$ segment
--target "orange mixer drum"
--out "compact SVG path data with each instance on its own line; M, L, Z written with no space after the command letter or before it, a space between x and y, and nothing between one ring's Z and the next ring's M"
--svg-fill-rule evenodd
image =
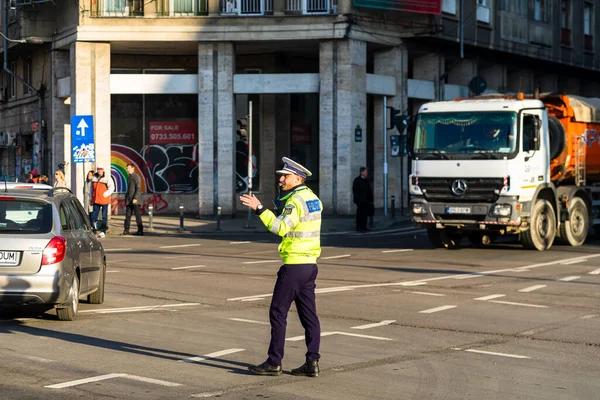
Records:
M585 152L585 164L586 184L590 184L600 182L600 98L585 98L577 96L552 94L540 96L547 108L549 113L551 165L551 181L565 181L573 180L575 175L578 150L581 153Z

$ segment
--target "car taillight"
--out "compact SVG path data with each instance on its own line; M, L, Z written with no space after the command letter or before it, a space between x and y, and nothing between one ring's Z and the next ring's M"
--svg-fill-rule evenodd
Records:
M50 241L43 251L41 265L47 265L54 264L60 262L65 258L66 252L66 238L59 236L54 236Z

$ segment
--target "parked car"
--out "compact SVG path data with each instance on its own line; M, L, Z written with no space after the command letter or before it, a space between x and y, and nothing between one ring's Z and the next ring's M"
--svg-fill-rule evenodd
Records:
M43 184L33 184L0 182L0 305L19 305L23 304L44 305L56 308L58 319L68 321L74 320L78 310L80 298L86 296L89 303L100 304L104 302L106 266L106 255L102 244L93 234L89 219L80 202L68 188L56 188Z

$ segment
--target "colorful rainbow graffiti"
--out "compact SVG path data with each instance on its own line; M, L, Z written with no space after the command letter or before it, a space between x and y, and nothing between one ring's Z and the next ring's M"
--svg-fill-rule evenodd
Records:
M125 193L127 190L127 182L129 174L126 169L127 164L133 164L134 166L135 173L142 177L141 181L142 191L144 193L148 193L148 189L151 189L151 180L148 174L148 169L145 160L136 152L130 148L116 144L111 144L111 175L115 183L115 192L120 193Z

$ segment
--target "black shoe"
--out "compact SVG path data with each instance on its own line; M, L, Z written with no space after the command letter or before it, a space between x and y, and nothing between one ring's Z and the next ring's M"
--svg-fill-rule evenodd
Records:
M121 235L121 236L130 235L130 232L126 230L122 232Z
M144 235L143 231L138 231L134 233L133 234L133 235L138 236L142 236Z
M259 375L265 375L276 376L281 375L282 371L282 370L281 366L273 366L269 364L266 361L261 364L254 366L250 366L248 367L249 371Z
M317 377L319 374L319 369L318 362L317 360L313 361L309 361L307 360L305 364L298 368L291 370L291 374L296 376Z

